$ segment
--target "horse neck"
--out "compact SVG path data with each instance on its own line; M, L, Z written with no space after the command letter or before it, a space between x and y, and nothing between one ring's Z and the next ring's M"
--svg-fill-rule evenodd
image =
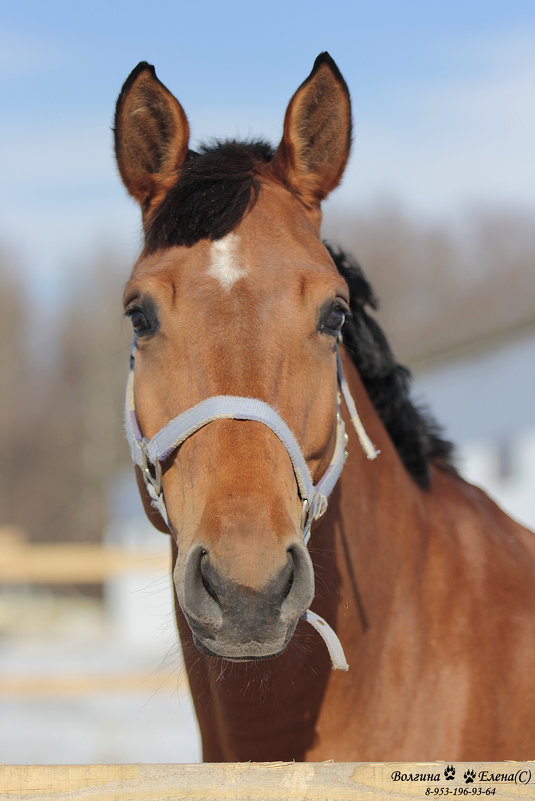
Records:
M362 650L377 640L364 635L373 627L375 633L388 626L391 611L400 598L408 599L417 582L418 566L425 550L427 493L419 488L406 470L365 390L353 363L346 356L343 360L345 373L360 416L368 435L380 453L373 462L367 459L346 412L342 412L349 437L348 456L338 484L331 498L326 516L312 533L310 550L315 566L317 581L316 596L312 608L327 619L341 638L350 665L362 660ZM331 553L329 568L324 567Z

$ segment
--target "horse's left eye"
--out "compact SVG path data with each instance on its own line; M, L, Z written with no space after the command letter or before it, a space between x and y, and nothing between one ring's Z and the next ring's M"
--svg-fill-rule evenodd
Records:
M339 304L331 306L320 322L319 330L323 333L329 334L335 336L339 334L343 326L349 311L343 306Z

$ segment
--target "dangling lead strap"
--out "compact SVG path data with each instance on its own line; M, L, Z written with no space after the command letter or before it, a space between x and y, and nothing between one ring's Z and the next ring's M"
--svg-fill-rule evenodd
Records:
M304 543L308 544L312 522L323 515L327 507L327 499L339 477L345 461L347 438L340 412L340 397L338 404L336 440L334 452L330 463L318 484L314 485L311 475L298 443L288 426L273 408L259 399L236 396L217 396L209 397L167 423L150 441L144 438L139 428L135 411L133 368L133 353L126 394L125 419L126 431L133 461L141 470L153 505L160 513L165 522L169 525L161 478L161 462L166 458L190 436L204 426L216 420L227 419L250 420L260 422L269 427L285 447L292 464L300 497L303 503L302 528ZM341 643L335 633L325 620L308 609L301 618L313 626L323 639L330 654L333 669L347 670L348 666ZM369 439L360 420L343 371L341 359L337 348L337 370L339 387L362 447L368 459L375 459L378 453Z
M373 445L366 432L358 414L354 400L352 396L346 379L343 370L339 349L337 347L337 364L338 382L352 422L358 436L360 443L365 454L369 460L373 460L381 453Z
M328 650L331 660L333 670L340 670L347 671L349 668L343 648L338 637L334 631L324 619L309 609L302 615L302 619L309 623L321 636ZM373 460L381 453L374 446L368 436L360 419L343 370L339 349L337 347L337 365L338 383L360 443L365 454L369 460ZM309 530L308 537L311 535Z
M309 609L300 617L305 621L312 625L315 630L320 634L328 650L331 660L333 670L340 670L347 671L349 668L343 648L337 635L324 619Z

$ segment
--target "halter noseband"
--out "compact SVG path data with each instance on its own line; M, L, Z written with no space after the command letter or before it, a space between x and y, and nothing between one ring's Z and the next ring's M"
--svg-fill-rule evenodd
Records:
M291 461L302 505L301 527L305 545L309 541L312 522L322 516L326 510L328 498L340 475L347 455L346 447L348 439L340 412L341 394L344 399L362 447L368 459L375 459L378 453L369 439L360 420L343 371L340 355L337 348L337 374L339 387L335 447L330 463L321 479L314 485L308 466L296 439L286 423L272 407L260 399L238 396L213 396L205 399L170 421L150 440L142 436L136 416L134 394L134 343L126 389L125 420L126 432L133 462L140 468L153 507L157 509L169 528L169 522L163 492L161 463L189 437L203 427L216 420L227 419L246 420L259 422L270 428L284 446ZM334 669L348 670L342 647L335 633L321 617L307 609L302 617L320 633L328 648Z

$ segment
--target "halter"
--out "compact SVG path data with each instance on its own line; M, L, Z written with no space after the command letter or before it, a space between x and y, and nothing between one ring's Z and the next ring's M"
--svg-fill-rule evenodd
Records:
M125 418L126 432L133 462L140 468L153 507L157 509L168 527L169 522L163 492L161 463L188 438L197 431L215 420L232 419L260 422L272 430L286 449L292 465L302 506L301 526L305 545L309 541L312 522L320 518L327 509L328 498L340 475L347 455L346 449L348 438L340 412L341 396L343 396L361 445L368 459L375 459L379 453L369 439L360 420L343 371L340 355L337 346L337 377L340 391L337 396L336 443L331 461L321 479L314 485L308 466L296 439L286 423L272 407L260 399L226 395L209 397L168 422L149 440L142 435L136 416L134 394L134 340L126 391ZM301 616L314 627L322 637L330 653L333 669L347 670L348 666L342 647L336 635L323 618L308 610Z

